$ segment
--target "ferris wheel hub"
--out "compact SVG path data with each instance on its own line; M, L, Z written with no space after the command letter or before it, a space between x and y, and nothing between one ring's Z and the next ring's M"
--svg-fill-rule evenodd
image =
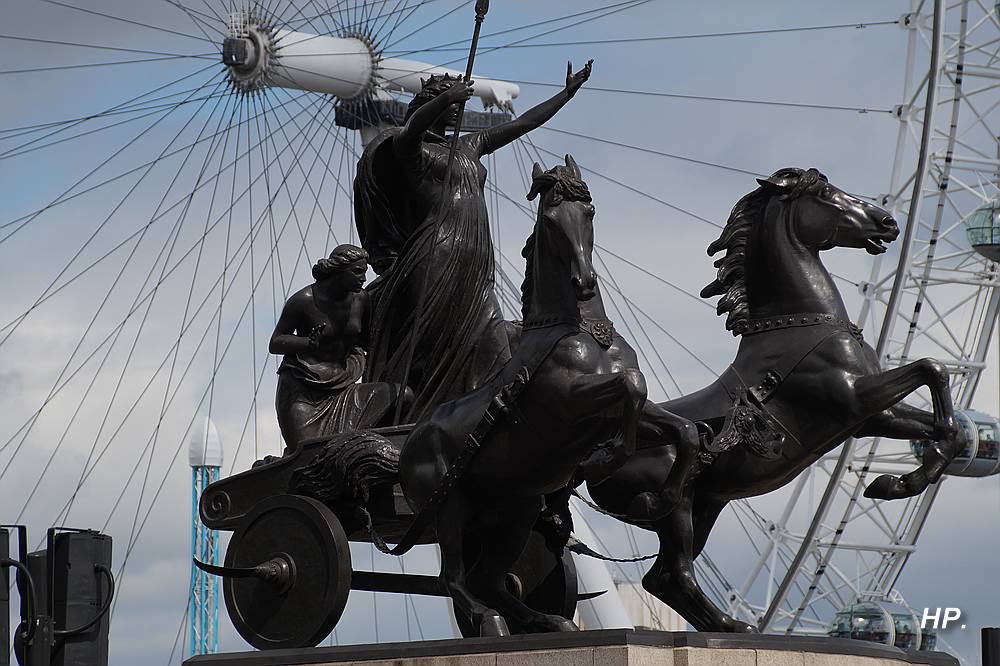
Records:
M233 21L231 25L231 35L223 41L223 63L227 68L230 81L235 89L245 92L249 92L265 87L268 82L272 62L274 58L273 31L261 22L253 20Z

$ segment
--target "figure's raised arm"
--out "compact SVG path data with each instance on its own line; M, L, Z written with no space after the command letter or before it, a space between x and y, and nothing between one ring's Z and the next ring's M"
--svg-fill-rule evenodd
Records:
M532 108L514 120L481 132L480 153L484 155L491 153L521 137L542 125L555 115L576 93L591 76L593 60L589 60L583 68L574 74L572 70L572 63L567 63L567 72L565 88L548 100Z
M417 151L425 133L446 121L445 112L453 105L466 101L473 96L473 85L457 79L449 87L418 107L409 117L394 141L394 150L400 154Z

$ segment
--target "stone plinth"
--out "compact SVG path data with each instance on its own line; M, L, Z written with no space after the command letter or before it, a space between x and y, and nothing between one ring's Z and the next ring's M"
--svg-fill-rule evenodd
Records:
M234 653L193 657L184 662L184 666L588 666L890 666L912 664L932 666L959 666L956 659L944 653L909 651L865 642L843 639L684 632L666 632L617 629L554 634L537 634L504 638L463 639Z

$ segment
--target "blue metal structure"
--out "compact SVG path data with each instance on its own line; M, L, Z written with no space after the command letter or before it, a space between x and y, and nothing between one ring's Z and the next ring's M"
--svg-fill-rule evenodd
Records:
M189 449L189 460L192 470L192 557L202 562L219 565L219 533L205 527L199 519L198 504L201 494L209 484L218 480L222 463L222 449L217 430L210 419L206 417L200 430L193 433ZM189 655L209 654L218 652L219 579L199 570L192 563L191 570L188 617L189 635Z

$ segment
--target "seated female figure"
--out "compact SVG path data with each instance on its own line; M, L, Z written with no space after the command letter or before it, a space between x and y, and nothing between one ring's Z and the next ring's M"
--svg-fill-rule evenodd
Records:
M341 245L335 248L328 259L322 259L311 269L315 282L292 295L285 304L270 341L269 350L272 354L285 354L280 366L276 398L276 408L279 427L286 444L286 454L295 449L306 439L376 426L387 420L399 394L398 386L384 382L358 383L365 369L366 359L364 350L368 338L369 296L363 290L368 264L366 251L353 245Z

